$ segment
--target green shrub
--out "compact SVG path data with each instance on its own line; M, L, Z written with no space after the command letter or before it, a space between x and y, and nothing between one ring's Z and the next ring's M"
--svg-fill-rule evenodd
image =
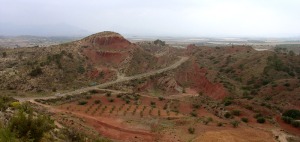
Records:
M243 118L245 117L241 118L241 122L242 121L246 123L248 123L248 118Z
M50 119L50 117L42 115L37 114L37 116L34 115L32 111L27 112L22 109L20 109L11 119L9 122L9 123L8 127L10 131L15 133L16 138L18 138L23 141L27 141L40 142L43 137L44 133L48 132L54 128L54 121ZM27 107L29 106L24 106Z
M42 74L43 73L41 68L40 67L36 67L36 68L32 70L29 74L30 76L35 77Z
M246 105L245 108L249 110L253 110L253 107L249 105Z
M21 104L20 102L12 102L10 105L14 108L19 108Z
M79 66L77 69L77 72L81 74L85 73L85 68L83 66Z
M295 109L291 109L286 111L281 115L284 116L289 117L295 119L299 119L300 117L300 111Z
M255 117L256 119L260 117L262 117L264 116L260 113L258 113L254 115L254 119Z
M299 128L300 126L300 122L295 120L294 119L291 123L291 125L297 128Z
M208 123L213 121L214 120L210 117L209 117L205 119L204 118L203 122L206 126Z
M225 100L224 103L225 106L228 106L232 104L232 100Z
M290 124L292 122L293 118L286 116L282 116L281 118L285 123Z
M240 114L240 110L232 110L231 114L232 112L232 115L239 116Z
M95 100L94 103L96 104L100 104L101 102L101 100Z
M155 108L156 106L156 102L151 101L150 103L151 107Z
M161 101L165 100L165 98L160 96L159 99Z
M265 123L265 118L263 117L258 117L257 120L258 123Z
M227 111L224 115L225 118L230 118L231 116L232 115L228 112Z
M89 102L85 101L80 101L79 100L78 105L85 105Z
M95 94L99 92L96 90L91 90L89 91L91 94Z
M193 112L190 112L190 115L194 117L197 117L197 113L195 111L191 111Z
M164 46L165 45L165 41L163 41L158 39L154 41L155 46L156 45L159 45Z
M112 96L111 95L111 92L107 92L106 95L108 97Z
M191 127L190 128L189 126L188 131L190 134L194 134L195 132L195 128Z
M5 58L7 57L7 53L6 52L2 52L2 57Z
M195 104L192 104L192 107L196 109L198 109L202 106L201 105L197 103L193 103Z
M289 87L291 85L289 83L285 83L284 85L285 87Z
M110 102L114 102L114 99L113 98L109 98L108 101Z
M222 122L218 122L217 125L219 127L223 126L223 123Z
M238 126L240 122L236 120L230 122L234 128L238 127Z

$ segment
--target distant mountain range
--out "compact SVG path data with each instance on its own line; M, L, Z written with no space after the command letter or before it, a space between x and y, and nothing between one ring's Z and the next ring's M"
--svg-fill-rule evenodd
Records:
M35 24L27 25L10 24L6 23L0 23L0 35L5 36L15 36L24 35L43 36L85 36L90 34L90 32L84 29L79 28L71 25L65 24L59 24L39 25L33 25Z

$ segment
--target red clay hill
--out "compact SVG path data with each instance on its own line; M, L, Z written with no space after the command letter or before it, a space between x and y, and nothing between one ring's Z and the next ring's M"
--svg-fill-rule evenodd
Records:
M110 32L99 32L101 33L94 34L83 39L80 42L81 47L83 48L82 53L87 57L89 62L94 65L96 65L102 67L111 67L118 68L123 65L121 64L125 62L127 58L130 58L130 53L137 47L133 44L132 44L118 33Z
M167 61L168 56L164 56L158 57L149 52L144 50L141 46L130 42L124 38L124 37L117 33L108 31L104 31L106 32L101 32L87 37L77 42L80 47L80 51L82 55L86 57L88 66L92 66L94 68L92 76L98 76L94 74L98 71L103 69L107 69L118 72L125 75L132 75L142 73L160 68L167 64L168 60ZM157 62L161 60L163 62Z

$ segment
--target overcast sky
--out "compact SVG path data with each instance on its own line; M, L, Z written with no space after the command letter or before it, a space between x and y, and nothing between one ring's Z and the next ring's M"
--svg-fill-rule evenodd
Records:
M76 31L76 34L84 34L110 30L123 34L130 35L151 36L155 35L160 36L193 36L198 37L229 36L233 37L244 36L267 37L287 37L300 36L300 0L0 0L0 34L10 35L11 34L21 34L52 35L50 34L64 35L75 34L69 31Z

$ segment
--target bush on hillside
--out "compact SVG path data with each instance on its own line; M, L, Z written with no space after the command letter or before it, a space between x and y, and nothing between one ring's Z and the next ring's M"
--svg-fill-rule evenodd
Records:
M295 119L300 119L300 111L295 109L291 109L286 111L281 115L284 116L289 117Z
M245 117L241 118L241 122L242 121L246 123L248 123L249 119L248 121L248 118L243 118Z
M190 134L194 134L195 132L195 128L191 127L189 127L188 130Z
M79 100L78 105L85 105L89 102L85 101L80 101Z
M32 70L29 74L30 76L35 77L42 74L43 73L41 68L40 67L36 67L36 68Z
M265 123L265 118L263 117L258 117L257 120L258 123Z

